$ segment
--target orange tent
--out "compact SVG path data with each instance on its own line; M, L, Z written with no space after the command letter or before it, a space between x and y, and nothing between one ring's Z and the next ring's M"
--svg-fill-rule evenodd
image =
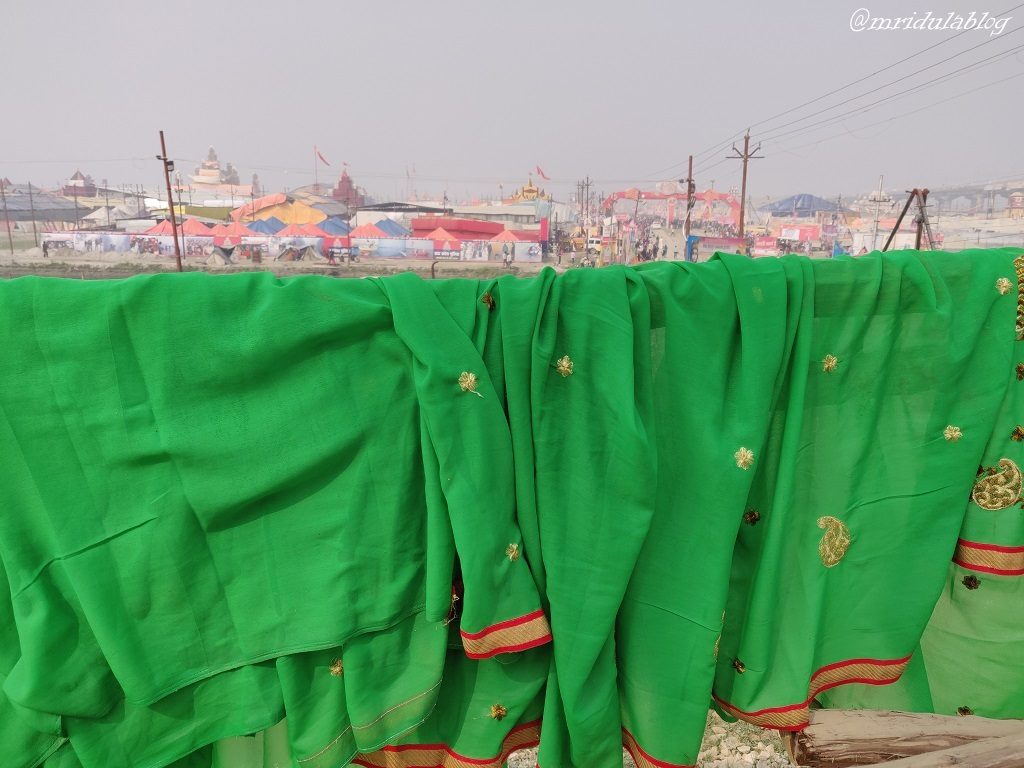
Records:
M174 233L171 223L169 219L165 219L158 224L142 233L142 234L150 236L172 236Z
M388 238L388 235L373 224L364 224L353 229L349 234L349 238Z
M461 250L461 241L456 238L444 228L439 227L425 236L434 241L434 251L457 251Z
M179 225L179 231L187 236L212 236L211 230L204 224L194 219L186 218Z
M299 225L299 229L308 237L318 237L327 239L333 237L332 235L324 231L314 224L305 224Z
M301 226L296 224L289 224L284 228L277 232L274 237L282 238L303 237L307 237L309 236Z
M520 240L511 230L505 230L490 239L490 242L520 242Z

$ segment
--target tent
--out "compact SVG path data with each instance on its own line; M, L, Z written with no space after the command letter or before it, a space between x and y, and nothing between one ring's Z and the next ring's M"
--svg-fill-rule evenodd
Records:
M351 231L348 223L342 216L332 216L319 223L320 229L332 235L347 235Z
M305 230L300 226L296 224L289 224L275 234L275 237L282 238L300 238L309 237Z
M810 194L802 193L778 201L762 207L758 210L777 216L810 217L819 212L837 212L843 209L834 201L830 201Z
M150 236L170 236L174 235L174 230L169 219L164 219L158 224L142 233L143 235Z
M225 236L229 229L228 225L223 223L215 225L210 229L209 234L215 237L221 237Z
M272 216L266 219L261 219L251 222L246 225L254 234L274 235L286 226L282 221Z
M461 254L462 243L444 228L439 227L429 233L426 237L434 241L434 250L436 255L447 256L456 256Z
M305 224L298 227L303 233L304 236L309 237L318 237L328 239L332 237L331 234L312 224Z
M186 236L197 236L208 237L213 236L210 228L204 224L192 218L187 218L179 223L179 231Z
M520 239L510 230L505 230L490 239L490 242L496 242L501 243L506 242L513 243L520 242Z
M389 235L373 224L364 224L354 229L349 233L349 237L354 238L388 238Z
M385 218L377 222L375 226L391 237L400 238L404 238L410 236L410 231L406 229L396 222L387 218Z

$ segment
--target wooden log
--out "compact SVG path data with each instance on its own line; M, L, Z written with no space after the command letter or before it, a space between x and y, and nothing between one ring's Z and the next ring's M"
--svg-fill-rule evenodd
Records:
M783 734L783 739L794 763L812 768L850 768L881 763L952 748L982 740L1024 734L1024 720L995 720L973 716L952 716L869 710L813 710L808 728L797 733ZM1024 758L1017 765L1024 766Z
M963 768L1020 768L1024 763L1024 732L1012 735L981 740L944 750L879 764L885 768L950 768L956 766Z

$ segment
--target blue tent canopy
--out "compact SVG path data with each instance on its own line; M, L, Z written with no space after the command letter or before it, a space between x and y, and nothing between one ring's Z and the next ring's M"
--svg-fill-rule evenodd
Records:
M830 201L807 193L802 193L783 199L762 207L758 210L774 215L783 216L810 217L819 212L836 212L843 209L834 201Z
M286 226L284 223L275 217L269 217L268 219L255 221L247 224L247 227L254 232L269 235L275 234Z
M410 233L410 232L393 220L385 218L375 224L377 227L386 233L394 237L407 237Z
M341 236L347 235L350 229L347 221L342 216L331 216L318 224L319 228L332 235Z

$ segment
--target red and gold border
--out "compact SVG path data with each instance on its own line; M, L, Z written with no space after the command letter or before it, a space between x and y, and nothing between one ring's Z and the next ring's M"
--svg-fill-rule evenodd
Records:
M748 712L739 709L713 694L714 698L725 711L738 718L762 727L786 731L797 731L807 726L809 719L809 704L816 696L824 691L844 684L857 683L873 685L885 685L895 682L904 672L910 659L908 655L904 658L891 660L855 659L839 662L822 667L812 675L807 699L800 703Z
M953 562L966 569L998 575L1013 576L1024 575L1024 545L1016 547L973 542L958 538L957 546L953 558Z
M515 727L511 730L504 740L499 754L491 758L471 758L458 754L445 744L419 744L387 746L371 753L359 753L351 763L369 768L423 768L428 766L432 768L500 768L512 752L522 749L534 747L539 744L540 730L540 720Z
M478 659L487 658L500 654L521 651L548 643L552 640L551 631L543 610L538 610L529 614L501 622L474 633L460 632L466 655L470 658Z
M630 754L638 768L692 768L692 766L670 763L655 759L641 748L632 734L626 729L622 727L623 741L623 745Z

